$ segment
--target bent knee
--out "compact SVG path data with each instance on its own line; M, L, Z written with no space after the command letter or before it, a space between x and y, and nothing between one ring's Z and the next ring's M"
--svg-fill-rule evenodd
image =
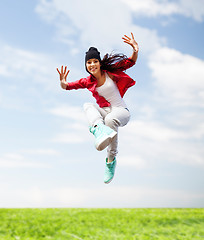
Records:
M120 123L118 119L112 118L107 116L105 119L105 125L110 127L111 128L115 129L116 128L120 126Z

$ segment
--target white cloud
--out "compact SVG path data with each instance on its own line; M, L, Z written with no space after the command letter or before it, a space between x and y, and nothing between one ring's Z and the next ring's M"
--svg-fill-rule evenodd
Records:
M139 137L145 139L160 141L169 141L177 139L178 140L189 140L193 139L198 140L202 139L204 136L204 127L203 123L198 123L197 126L193 127L190 125L188 125L182 128L176 126L172 127L168 126L165 126L165 123L154 122L153 120L148 121L132 120L128 125L125 130L126 132L134 134ZM186 128L188 128L188 131L186 131Z
M94 140L94 137L90 134L88 129L88 125L89 124L85 123L84 119L77 119L76 122L67 122L65 125L64 122L61 126L60 131L52 140L54 142L74 144L79 143L83 143L91 141L91 139ZM92 136L93 138L91 138Z
M0 74L1 78L0 99L0 106L3 108L20 110L27 111L32 111L37 105L40 106L40 111L46 105L53 101L56 103L61 102L60 97L55 98L58 93L63 97L59 82L59 76L56 70L56 67L60 67L61 63L59 64L56 59L49 54L40 53L11 46L2 43L0 47ZM75 68L71 66L72 72L71 77L76 78L79 73L79 71ZM39 111L39 107L38 107L37 111Z
M56 116L62 117L73 120L81 122L84 122L85 118L85 115L83 111L82 107L67 105L63 105L56 107L49 110L50 113Z
M179 105L181 104L190 106L195 105L203 107L204 105L204 81L203 83L204 75L204 61L192 56L185 54L183 54L175 50L164 47L159 49L152 54L150 58L149 65L152 71L152 75L156 80L156 86L161 95L171 99L169 100Z
M170 1L166 0L162 1L156 0L142 0L144 1L136 0L121 0L126 4L135 12L135 16L157 17L158 16L171 16L177 14L177 15L181 15L192 18L197 21L199 22L203 21L204 15L204 7L203 9L204 1L202 0L188 0Z
M56 17L58 19L58 23L56 22L55 24L62 35L63 36L70 40L69 37L73 35L78 35L78 38L82 39L82 42L93 39L94 42L101 42L101 34L107 33L109 42L113 37L115 40L115 32L117 32L114 27L111 32L106 26L120 26L121 29L124 29L125 22L118 18L118 14L122 9L123 13L122 19L130 19L130 17L124 9L125 5L119 3L115 0L109 1L98 0L94 1L89 0L85 1L78 0L74 1L68 0L54 0L48 3L46 0L41 0L36 9L37 13L38 13L44 18L49 21L56 21ZM107 41L105 35L102 41ZM109 17L111 15L111 23ZM98 29L102 29L99 32Z
M48 164L42 163L36 161L30 160L24 156L20 154L16 154L10 153L9 154L5 154L1 157L0 158L0 168L49 168L50 166Z
M179 135L179 131L174 130L169 128L158 122L152 122L154 121L149 122L141 121L131 121L126 129L127 132L134 134L140 137L141 138L143 138L156 141L168 141L172 139L178 138L181 133Z
M122 50L126 52L130 47L122 42L122 38L123 34L129 34L134 31L135 37L144 53L151 51L156 48L158 48L164 39L158 37L156 31L143 28L133 25L131 17L131 10L126 5L126 4L116 0L108 1L98 0L94 1L90 0L86 1L76 0L77 1L65 0L54 0L48 3L46 0L41 0L36 8L36 12L44 19L55 26L57 30L56 37L61 41L70 45L72 49L79 48L83 50L90 45L94 45L98 47L102 54L104 54L113 50L120 51ZM86 14L90 12L92 14Z
M0 203L0 207L13 207L17 208L22 207L203 207L202 200L204 196L203 194L193 193L185 191L172 190L168 189L160 189L145 187L115 186L92 188L78 188L66 187L47 189L42 189L42 187L34 186L29 189L18 188L14 190L9 185L2 185L0 189L1 196ZM103 196L109 196L107 199ZM15 201L12 200L15 196Z
M149 17L154 17L158 15L170 15L178 11L178 5L174 2L165 1L149 0L145 0L141 1L137 0L122 0L122 2L126 3L133 11L137 13L137 15L143 15Z
M70 132L70 131L67 133L60 133L55 136L52 141L61 143L65 143L68 144L66 143L73 144L82 143L87 141L87 137L85 136L80 132L74 131L76 132Z
M151 167L152 162L157 162L163 159L162 161L167 161L197 167L204 167L204 157L203 159L204 151L202 145L197 143L197 142L202 140L203 136L204 136L203 125L200 125L200 127L195 129L188 125L182 128L179 128L175 126L170 127L169 125L165 125L164 123L154 122L152 120L146 121L132 121L124 128L120 129L120 151L127 154L126 158L123 159L122 154L122 165L131 165L140 168L146 168ZM124 160L127 159L127 162Z
M69 105L62 105L57 107L56 107L49 110L48 112L54 115L60 117L62 121L60 130L61 132L56 135L56 136L51 140L55 142L75 144L77 143L81 143L89 141L90 137L88 131L88 122L82 107L73 106ZM65 121L63 118L66 118L66 123Z
M26 150L22 150L21 152L26 154L33 155L43 155L43 156L45 155L50 156L50 155L54 156L53 155L55 156L59 155L59 152L53 149L24 149Z
M32 148L34 149L26 149L20 150L16 153L17 152L12 152L12 149L9 153L5 153L0 156L0 168L49 168L51 167L50 162L46 164L46 158L44 157L53 157L58 156L61 154L59 152L53 149L36 149Z
M135 155L137 154L130 155L130 153L126 154L128 155L123 156L119 156L118 160L119 164L118 162L119 165L128 167L138 169L138 170L143 169L148 167L147 161L146 161L139 156Z
M50 56L40 53L25 50L6 45L0 47L1 54L0 57L0 75L11 78L11 83L14 84L14 83L19 84L23 81L26 88L30 86L31 80L34 87L36 83L44 84L46 88L50 89L52 87L56 87L52 83L57 81L51 81L53 78L53 72L56 71L56 63L54 59Z
M178 4L179 12L185 16L190 17L200 22L203 21L204 17L204 0L180 0Z

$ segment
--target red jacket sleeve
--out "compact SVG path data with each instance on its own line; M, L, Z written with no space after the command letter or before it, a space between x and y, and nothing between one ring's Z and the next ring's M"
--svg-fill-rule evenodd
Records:
M66 90L70 90L75 89L76 90L82 88L86 88L87 86L86 82L87 84L87 79L86 78L82 78L78 80L73 82L69 82L67 87Z
M120 70L124 71L133 66L134 64L135 66L135 62L130 58L126 58L128 59L125 59L119 62L115 63L115 64L120 66L121 67L123 68Z

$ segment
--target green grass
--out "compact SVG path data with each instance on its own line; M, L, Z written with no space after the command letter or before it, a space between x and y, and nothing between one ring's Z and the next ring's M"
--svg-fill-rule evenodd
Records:
M43 239L64 240L78 239L89 240L93 239L98 240L134 240L199 240L204 239L204 209L131 209L127 208L121 209L73 209L70 208L66 209L0 209L0 240L32 240L34 239L39 240Z

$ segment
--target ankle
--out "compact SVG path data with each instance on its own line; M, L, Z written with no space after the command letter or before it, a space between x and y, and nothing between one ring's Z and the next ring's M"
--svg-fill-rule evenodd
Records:
M107 163L109 163L113 162L115 158L111 159L107 158Z

